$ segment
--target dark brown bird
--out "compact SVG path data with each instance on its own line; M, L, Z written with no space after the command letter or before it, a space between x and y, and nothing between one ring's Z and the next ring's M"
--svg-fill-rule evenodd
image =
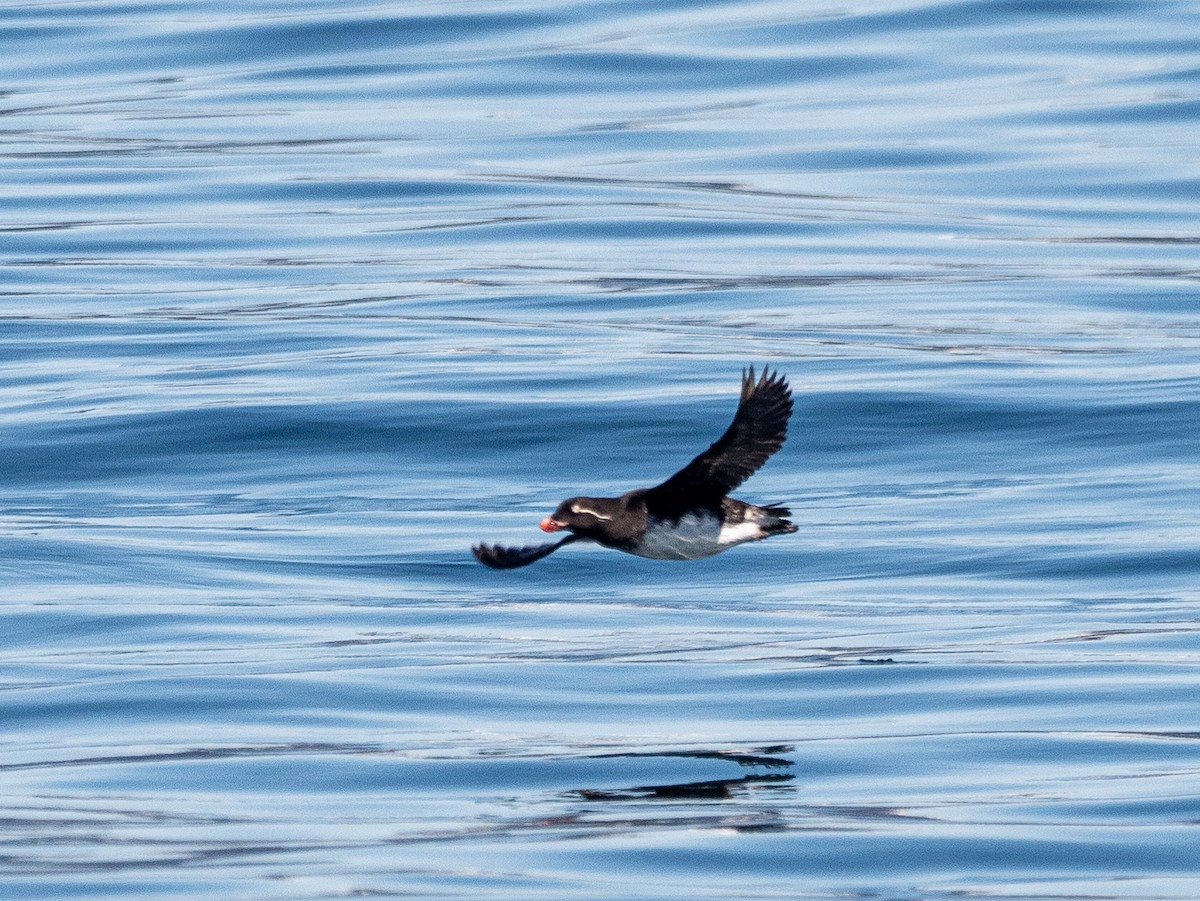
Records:
M743 376L740 401L731 425L717 441L669 479L650 489L636 489L616 498L573 497L563 501L552 514L541 521L540 528L545 532L570 531L558 542L518 548L481 544L472 547L475 557L490 568L509 569L527 565L574 541L589 540L620 551L652 559L691 560L714 555L739 544L797 531L797 527L787 519L791 511L778 505L755 506L727 495L755 472L784 444L793 404L786 378L765 368L757 380L752 366Z

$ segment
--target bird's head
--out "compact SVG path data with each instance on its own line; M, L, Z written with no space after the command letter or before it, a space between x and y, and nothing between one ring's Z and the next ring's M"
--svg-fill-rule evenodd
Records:
M603 523L610 521L617 513L617 499L605 498L573 497L562 502L551 515L541 520L539 527L546 532L553 532L565 529L584 534L602 527Z

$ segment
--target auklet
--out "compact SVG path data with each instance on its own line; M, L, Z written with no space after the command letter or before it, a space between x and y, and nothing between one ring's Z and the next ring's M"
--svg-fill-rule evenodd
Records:
M559 542L516 548L478 543L471 550L480 562L492 568L509 569L529 565L569 543L584 539L640 557L668 560L690 560L711 556L742 543L797 531L797 527L787 519L791 510L778 505L753 505L727 495L761 467L784 443L793 404L786 378L765 368L760 379L751 366L743 375L740 401L732 423L720 438L676 474L654 488L633 490L617 498L572 497L562 502L552 514L541 521L540 528L547 532L570 530Z

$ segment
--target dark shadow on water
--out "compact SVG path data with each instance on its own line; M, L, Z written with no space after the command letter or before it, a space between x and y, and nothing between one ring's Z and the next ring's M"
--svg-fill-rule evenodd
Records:
M738 778L663 785L635 786L628 789L615 791L584 789L576 790L575 794L584 800L595 801L618 801L651 799L672 800L725 800L733 798L737 789L761 785L776 785L793 781L794 774L771 773L756 775L749 775Z
M608 790L590 789L576 789L573 794L587 801L670 800L726 800L734 798L740 789L762 786L778 787L795 779L792 773L756 773L730 778L634 786L627 789ZM793 766L793 761L773 755L792 751L792 746L778 745L761 748L754 752L735 752L716 750L696 750L653 752L625 752L594 755L595 759L614 758L684 758L732 762L744 768L782 769Z
M712 759L732 762L744 767L770 767L775 768L792 766L794 761L774 756L766 756L792 752L793 747L788 745L776 745L762 748L756 753L734 752L714 750L699 750L644 752L620 752L592 755L596 759L608 758L671 757L698 759Z

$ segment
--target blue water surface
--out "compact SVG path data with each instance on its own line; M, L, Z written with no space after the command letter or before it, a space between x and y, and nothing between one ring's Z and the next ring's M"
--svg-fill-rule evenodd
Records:
M717 2L509 0L154 2L7 3L0 15L0 737L0 896L15 899L349 898L632 899L1196 899L1200 889L1200 7L1186 2ZM789 441L739 496L790 505L801 531L692 564L653 562L577 544L525 570L492 572L471 559L472 542L534 543L537 521L569 494L611 495L660 481L715 439L734 410L741 370L752 363L786 372L797 396Z

